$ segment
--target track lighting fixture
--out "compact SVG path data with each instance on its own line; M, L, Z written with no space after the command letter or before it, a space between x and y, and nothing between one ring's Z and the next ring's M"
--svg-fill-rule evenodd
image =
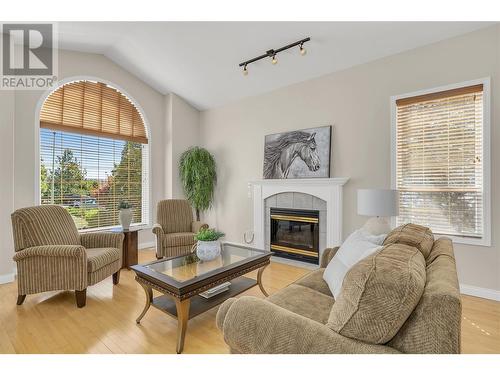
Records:
M303 39L285 46L277 49L273 49L266 51L266 53L257 57L251 59L243 62L238 65L243 68L243 73L245 76L249 74L248 73L247 65L262 59L270 57L273 65L276 65L278 61L277 58L277 54L283 51L294 47L299 46L300 55L302 56L306 55L307 52L303 45L311 39L309 37Z

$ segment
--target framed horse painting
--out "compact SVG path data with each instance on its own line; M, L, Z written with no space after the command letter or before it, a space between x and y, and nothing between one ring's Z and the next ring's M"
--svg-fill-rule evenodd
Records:
M320 127L268 135L265 138L264 161L264 168L263 175L265 179L320 178L326 178L330 177L331 138L332 127L330 126Z

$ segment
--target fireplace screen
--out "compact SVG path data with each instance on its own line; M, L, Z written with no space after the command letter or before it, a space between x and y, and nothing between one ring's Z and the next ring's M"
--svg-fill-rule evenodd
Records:
M278 256L301 260L313 263L318 264L319 260L319 211L275 208L271 208L270 241L270 249Z

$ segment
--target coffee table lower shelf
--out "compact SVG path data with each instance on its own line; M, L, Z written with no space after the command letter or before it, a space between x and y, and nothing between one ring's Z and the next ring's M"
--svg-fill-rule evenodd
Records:
M230 281L231 285L228 290L217 295L207 299L198 295L194 296L190 299L189 319L191 319L198 315L211 309L222 303L229 298L233 297L257 285L257 280L242 276L241 276ZM162 295L157 297L153 298L151 305L164 312L176 318L177 318L177 309L175 300L167 295Z

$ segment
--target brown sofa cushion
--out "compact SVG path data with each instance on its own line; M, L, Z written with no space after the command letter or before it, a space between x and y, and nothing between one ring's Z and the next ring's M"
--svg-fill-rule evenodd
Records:
M360 261L350 269L344 280L341 292L331 310L327 326L341 335L373 344L384 344L393 338L417 305L424 290L426 278L425 260L422 254L417 248L402 244L392 244Z
M384 242L383 245L387 245L397 243L408 245L418 248L423 254L424 258L428 257L432 249L434 242L434 237L431 230L429 228L419 225L410 223L402 225L396 228L389 233Z
M292 284L287 287L278 291L266 299L268 301L287 310L323 324L327 323L332 306L335 301L332 296L328 296L318 291L302 285Z
M431 254L427 259L425 290L416 307L394 338L387 344L404 353L433 354L460 353L460 333L462 317L460 293L452 242L449 238L442 237L435 241Z
M324 268L320 268L307 274L303 277L295 282L294 284L301 285L309 288L324 294L330 297L333 297L329 287L323 278L323 274L325 270Z

